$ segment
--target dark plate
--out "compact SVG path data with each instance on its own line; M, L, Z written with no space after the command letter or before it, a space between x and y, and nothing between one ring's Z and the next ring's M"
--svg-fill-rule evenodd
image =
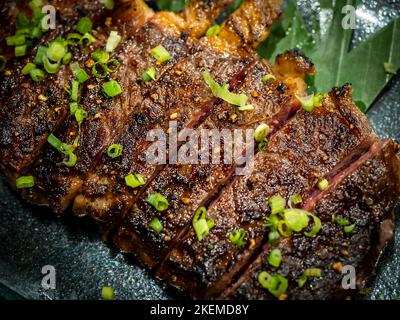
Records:
M19 199L8 187L2 177L0 180L0 296L8 298L45 299L99 299L102 286L111 286L116 289L116 299L167 299L179 297L155 281L150 273L142 268L130 257L122 255L115 249L101 242L95 226L85 219L72 218L71 216L57 217L44 209L30 206ZM400 229L399 218L400 210L398 209L395 239L390 245L381 259L369 285L372 291L367 297L371 299L392 299L400 296ZM400 141L400 76L397 75L367 114L375 129L382 138L390 137ZM400 1L363 1L354 38L354 44L385 25L393 18L400 14ZM41 288L42 275L41 270L44 265L53 265L56 270L56 289L46 291ZM306 14L312 1L298 1Z

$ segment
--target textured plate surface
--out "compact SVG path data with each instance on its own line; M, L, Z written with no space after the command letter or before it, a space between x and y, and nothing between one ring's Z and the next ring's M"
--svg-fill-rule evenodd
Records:
M79 219L68 216L57 217L44 209L30 206L19 199L8 187L3 178L0 178L0 294L10 298L14 293L24 298L33 299L99 299L102 286L111 286L116 288L116 299L167 299L179 297L172 293L155 281L150 273L142 268L130 257L122 255L115 249L102 243L94 226L85 219ZM369 286L372 290L367 297L371 299L392 299L400 296L400 212L398 207L395 238L381 259ZM400 141L400 75L397 75L369 111L368 116L379 135L383 138L390 137ZM357 26L353 41L355 45L386 24L395 17L400 15L400 1L362 1L358 11ZM56 268L56 289L44 291L41 286L42 276L42 266L51 265ZM297 2L306 16L313 7L312 1L302 0Z

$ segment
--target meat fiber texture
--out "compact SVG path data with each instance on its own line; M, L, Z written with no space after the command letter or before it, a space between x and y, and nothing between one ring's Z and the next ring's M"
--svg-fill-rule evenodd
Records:
M312 62L295 49L278 56L275 66L259 58L253 49L268 36L271 25L280 17L280 1L247 0L223 22L217 35L205 36L206 31L233 1L191 1L182 13L155 12L140 0L118 0L114 10L107 10L97 1L49 1L57 10L57 27L32 44L25 58L13 58L13 50L6 46L5 37L14 33L17 12L30 12L18 1L5 0L0 6L2 14L0 37L2 54L9 60L0 79L0 168L14 189L17 177L31 174L37 182L33 188L19 190L23 198L35 204L47 206L58 214L65 212L80 216L87 215L97 223L104 239L112 242L123 251L134 255L138 261L154 271L156 277L196 298L221 299L337 299L355 295L357 290L345 290L341 287L343 266L353 265L357 273L357 289L363 287L382 251L393 234L393 211L400 193L400 162L398 156L399 145L391 140L380 141L363 115L351 99L351 86L345 85L325 94L320 106L309 112L302 109L295 94L305 94L305 76L315 72ZM73 78L70 68L64 64L59 72L38 83L20 73L25 64L34 58L38 46L74 31L77 20L88 16L93 20L95 42L89 46L78 46L70 48L73 58L90 74L89 62L93 51L103 48L111 31L117 31L123 39L111 54L120 64L118 71L111 76L121 85L123 92L115 98L106 98L101 89L104 80L93 77L80 86L79 104L89 115L79 127L69 108L70 98L65 88ZM151 145L146 136L153 128L168 131L172 119L180 133L185 129L194 129L201 145L203 130L254 130L262 124L269 125L268 146L262 150L255 148L254 167L251 172L238 175L239 159L233 163L185 164L178 163L150 164L144 156ZM321 231L312 237L297 232L270 244L264 219L270 214L268 199L278 194L287 200L297 193L303 200L299 207L320 218L322 223ZM202 74L206 69L219 84L227 83L231 92L246 95L254 110L243 111L213 95ZM72 168L60 165L64 156L46 142L51 133L70 145L79 134L79 144L75 151L78 161ZM258 283L258 275L263 271L284 276L290 282L285 294L275 297ZM191 224L196 211L204 206L215 225L200 242ZM167 210L158 213L146 200L153 193L161 193L170 202ZM172 58L166 63L156 63L150 49L162 44ZM310 278L300 289L297 282L306 268L321 268L321 277ZM146 184L134 189L126 185L124 177L131 173L142 175ZM350 234L332 221L332 215L341 215L356 225ZM268 265L268 255L275 247L282 251L282 263L278 269ZM236 230L246 231L245 246L237 247L228 238ZM107 150L112 143L124 147L121 156L115 159L108 157ZM155 66L156 76L153 81L143 81L143 71ZM158 234L148 226L156 216L164 228ZM328 189L320 190L317 186L322 179L328 180ZM211 156L216 152L211 147L205 151ZM273 75L266 82L265 75Z

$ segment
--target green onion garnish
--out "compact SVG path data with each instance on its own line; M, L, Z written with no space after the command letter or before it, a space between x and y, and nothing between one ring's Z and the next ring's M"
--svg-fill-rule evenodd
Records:
M52 61L57 62L61 60L63 58L67 51L65 46L63 42L56 40L50 43L46 53L47 57Z
M33 176L22 176L17 179L16 180L16 188L18 189L31 188L35 186L35 180Z
M114 97L122 93L122 90L120 86L117 81L113 80L104 83L102 87L103 88L103 92L109 97Z
M109 53L107 51L103 50L95 50L91 55L94 60L100 63L106 64L108 62L109 58Z
M268 235L268 241L271 243L273 243L277 241L278 239L279 241L280 236L279 232L275 230L276 231L270 231Z
M142 176L143 175L138 174L132 175L134 174L130 174L125 177L125 179L126 185L132 188L137 188L137 187L145 185L145 182ZM122 153L122 150L121 151Z
M302 203L303 199L302 201L302 196L299 194L293 194L289 199L288 204L291 209L292 207L301 203Z
M75 144L76 144L74 141L74 145L69 145L62 142L56 137L52 134L50 134L47 140L49 144L53 146L54 148L68 157L68 160L63 162L64 166L71 167L75 165L77 161L77 157L74 153L74 151L76 147Z
M47 51L47 47L43 46L38 46L37 52L35 57L33 61L36 65L43 65L43 59L46 55Z
M22 45L20 46L16 46L15 49L15 55L16 57L20 57L25 56L27 49L27 45Z
M300 288L303 287L306 282L307 282L308 278L313 277L321 277L322 275L322 270L318 268L305 269L301 277L297 280L299 289Z
M276 268L277 268L280 266L282 259L282 254L280 249L273 249L270 253L268 257L268 263L272 266Z
M160 220L156 217L154 218L153 218L149 224L149 226L155 233L160 234L163 230L163 226Z
M42 37L43 33L41 29L42 28L37 27L33 27L31 31L30 35L32 39L40 39Z
M107 71L110 72L116 72L118 69L120 65L119 61L117 59L114 58L110 59L110 60L106 62Z
M71 103L70 104L70 113L71 115L75 115L75 113L79 108L79 106L77 102L73 102Z
M148 196L146 201L153 206L156 210L160 212L164 211L168 209L169 204L166 198L161 195L162 194L157 193L153 193Z
M164 63L170 61L171 59L171 57L169 53L162 45L158 45L158 46L152 49L151 48L151 53L154 58L160 63Z
M322 226L321 220L316 216L308 212L307 211L307 215L311 217L313 220L314 224L313 228L308 232L304 234L307 235L305 236L312 237L319 232Z
M8 46L17 46L25 44L26 39L25 35L21 34L17 35L15 35L6 37L6 41Z
M83 83L89 79L89 77L87 73L79 66L79 63L75 62L71 64L70 63L70 68L74 76L75 76L79 83Z
M106 64L100 63L101 62L97 62L93 65L92 69L92 73L96 78L100 78L102 79L106 77L107 75L108 70ZM97 67L101 67L102 70L99 73L99 68Z
M266 138L258 144L258 150L261 152L266 149L266 148L268 144L268 139Z
M233 105L238 106L240 111L250 110L255 109L250 105L246 105L248 98L245 94L235 94L229 91L229 87L226 83L222 85L218 84L212 77L209 71L204 71L202 74L205 81L211 90L214 96L215 96Z
M77 25L76 26L76 30L82 34L84 34L92 31L92 28L93 24L90 18L86 17L84 17L79 20Z
M350 224L349 220L340 216L338 216L332 215L332 222L337 224L341 226L346 226L350 225Z
M108 10L113 10L114 8L114 0L97 0Z
M208 29L206 33L206 36L209 37L215 36L219 34L221 30L221 29L220 25L217 24L213 26Z
M92 43L96 41L96 39L89 33L85 33L80 39L79 44L87 46L91 45Z
M88 114L84 109L80 108L79 108L75 111L75 115L74 113L77 123L78 121L78 125L80 126L85 118L87 118Z
M103 287L102 290L101 296L103 300L114 300L115 298L115 290L111 287Z
M270 275L268 272L264 271L258 275L258 280L262 287L266 289L272 294L276 297L278 297L286 292L286 291L288 287L288 280L284 277L280 275Z
M263 76L262 81L264 83L268 82L272 80L274 80L277 78L272 74L267 74Z
M306 211L298 209L293 208L291 209L286 209L284 212L284 220L288 228L296 232L300 232L301 231L308 226L309 220Z
M354 228L355 228L356 224L351 224L353 225L349 225L344 227L344 231L345 233L349 233L353 232Z
M206 209L205 207L201 207L196 210L196 211L195 215L192 221L192 224L199 242L200 241L205 237L206 237L210 230L215 226L215 222L214 221L210 219L206 219Z
M80 34L76 33L69 33L67 36L67 43L70 45L79 45L81 42L82 36Z
M254 136L256 142L260 142L264 141L264 140L267 136L269 132L269 127L267 124L263 123L258 126L255 131Z
M319 181L318 184L318 188L322 191L328 188L329 184L328 180L327 179L323 179Z
M38 68L34 69L33 68L30 72L30 75L33 81L37 82L45 79L45 75L43 71L40 69L36 69Z
M117 31L111 31L108 40L107 38L106 49L107 52L111 52L116 49L121 40L121 36L119 35Z
M246 240L244 240L245 237L247 232L243 229L239 229L241 230L235 230L231 232L229 236L229 240L236 246L240 248L244 247L246 244Z
M150 67L150 68L144 71L143 74L143 80L147 82L148 81L155 80L156 78L156 71L155 67Z
M319 93L320 94L315 95L313 94L309 96L305 97L301 97L296 94L296 97L301 104L303 109L309 112L312 112L315 106L316 107L317 107L321 105L321 101L323 97L323 95Z
M275 195L269 199L268 202L271 209L271 214L274 215L282 212L285 210L286 202L284 198L282 196L278 195Z
M118 157L121 156L123 150L123 146L120 144L113 144L108 147L107 152L108 156L113 159Z
M23 75L31 74L30 73L31 71L36 68L36 65L32 63L27 63L21 71Z
M6 65L7 61L6 57L2 55L0 55L0 72L4 70Z
M72 58L72 54L69 52L67 52L62 59L62 63L64 64L68 64L71 60Z
M79 84L79 82L75 80L72 80L71 85L71 91L70 96L72 101L78 101Z
M60 61L52 63L46 55L44 58L43 56L43 65L46 72L50 74L54 74L58 72L60 68Z

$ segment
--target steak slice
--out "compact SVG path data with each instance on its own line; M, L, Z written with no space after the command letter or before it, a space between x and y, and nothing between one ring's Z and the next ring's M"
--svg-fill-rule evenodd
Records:
M190 163L168 165L149 185L143 194L137 199L133 208L126 216L117 233L114 237L114 241L124 252L132 252L147 266L152 267L161 262L170 249L185 232L191 221L196 209L210 200L231 177L235 168L235 162L228 161L219 150L225 150L233 145L224 145L226 141L221 133L233 134L235 129L254 129L262 122L273 123L276 117L285 110L290 108L291 96L280 90L281 83L277 82L271 83L266 90L262 78L267 74L271 74L272 70L270 66L260 61L247 71L247 76L239 87L239 91L249 96L249 101L256 109L251 112L241 112L234 106L227 103L222 103L216 106L206 120L196 131L199 147L204 140L208 141L207 153L209 157L208 164L198 164L200 155ZM170 206L166 211L159 213L146 201L147 197L156 192L162 194L169 202ZM158 234L148 228L148 224L154 217L158 218L164 226L163 232ZM215 130L212 138L217 142L214 146L207 131L203 134L203 130ZM212 163L211 158L215 153L220 160L216 163ZM251 137L253 141L253 133L251 132ZM243 154L241 149L238 154Z
M290 238L286 238L276 245L266 244L261 253L234 285L224 292L221 298L226 299L274 299L272 295L258 283L258 274L262 271L285 276L289 282L289 286L285 294L285 298L292 299L341 299L354 295L358 290L345 290L342 286L342 280L346 273L342 274L342 267L351 266L355 268L357 289L361 289L372 272L379 257L387 242L392 239L394 226L393 211L400 192L400 160L396 154L398 146L390 140L376 142L368 152L355 162L347 169L337 175L327 189L319 193L318 198L311 208L309 204L303 204L307 209L322 220L323 227L314 237L310 238L302 234L295 234ZM307 268L318 268L322 270L322 277L309 278L303 287L299 288L297 281ZM271 250L276 247L280 248L282 255L282 263L278 269L268 266L267 257ZM340 216L347 219L351 223L357 225L351 233L345 233L342 225L332 222L332 215Z
M255 156L253 172L245 176L237 177L208 208L207 219L215 220L215 226L201 242L197 240L192 229L170 253L157 272L159 278L168 280L171 285L189 291L194 297L208 298L217 296L231 281L233 276L243 268L257 249L263 244L265 233L263 217L269 214L268 199L277 193L287 199L295 193L304 196L315 187L319 180L326 176L339 163L356 149L363 145L364 141L374 136L366 118L351 101L348 90L344 90L331 92L322 102L322 107L316 108L311 113L301 110L284 127L271 137L267 151L259 153ZM234 246L228 238L230 233L240 229L247 231L247 246L242 249ZM353 119L345 115L353 114Z
M7 65L8 72L0 80L0 167L9 179L11 185L15 187L15 178L24 173L38 156L42 147L46 142L47 136L59 126L68 113L67 95L63 86L70 81L71 77L68 66L63 66L57 75L48 75L45 81L38 83L33 82L28 76L22 76L21 71L25 64L25 60L13 58ZM47 32L38 45L45 43L72 31L78 20L83 14L100 23L103 10L99 2L87 1L69 1L63 4L58 1L52 4L61 12L66 13L58 19L59 26L56 30ZM85 59L89 52L87 47L82 50L69 47L75 59ZM36 46L28 54L31 61L36 53ZM69 4L69 8L63 7Z

